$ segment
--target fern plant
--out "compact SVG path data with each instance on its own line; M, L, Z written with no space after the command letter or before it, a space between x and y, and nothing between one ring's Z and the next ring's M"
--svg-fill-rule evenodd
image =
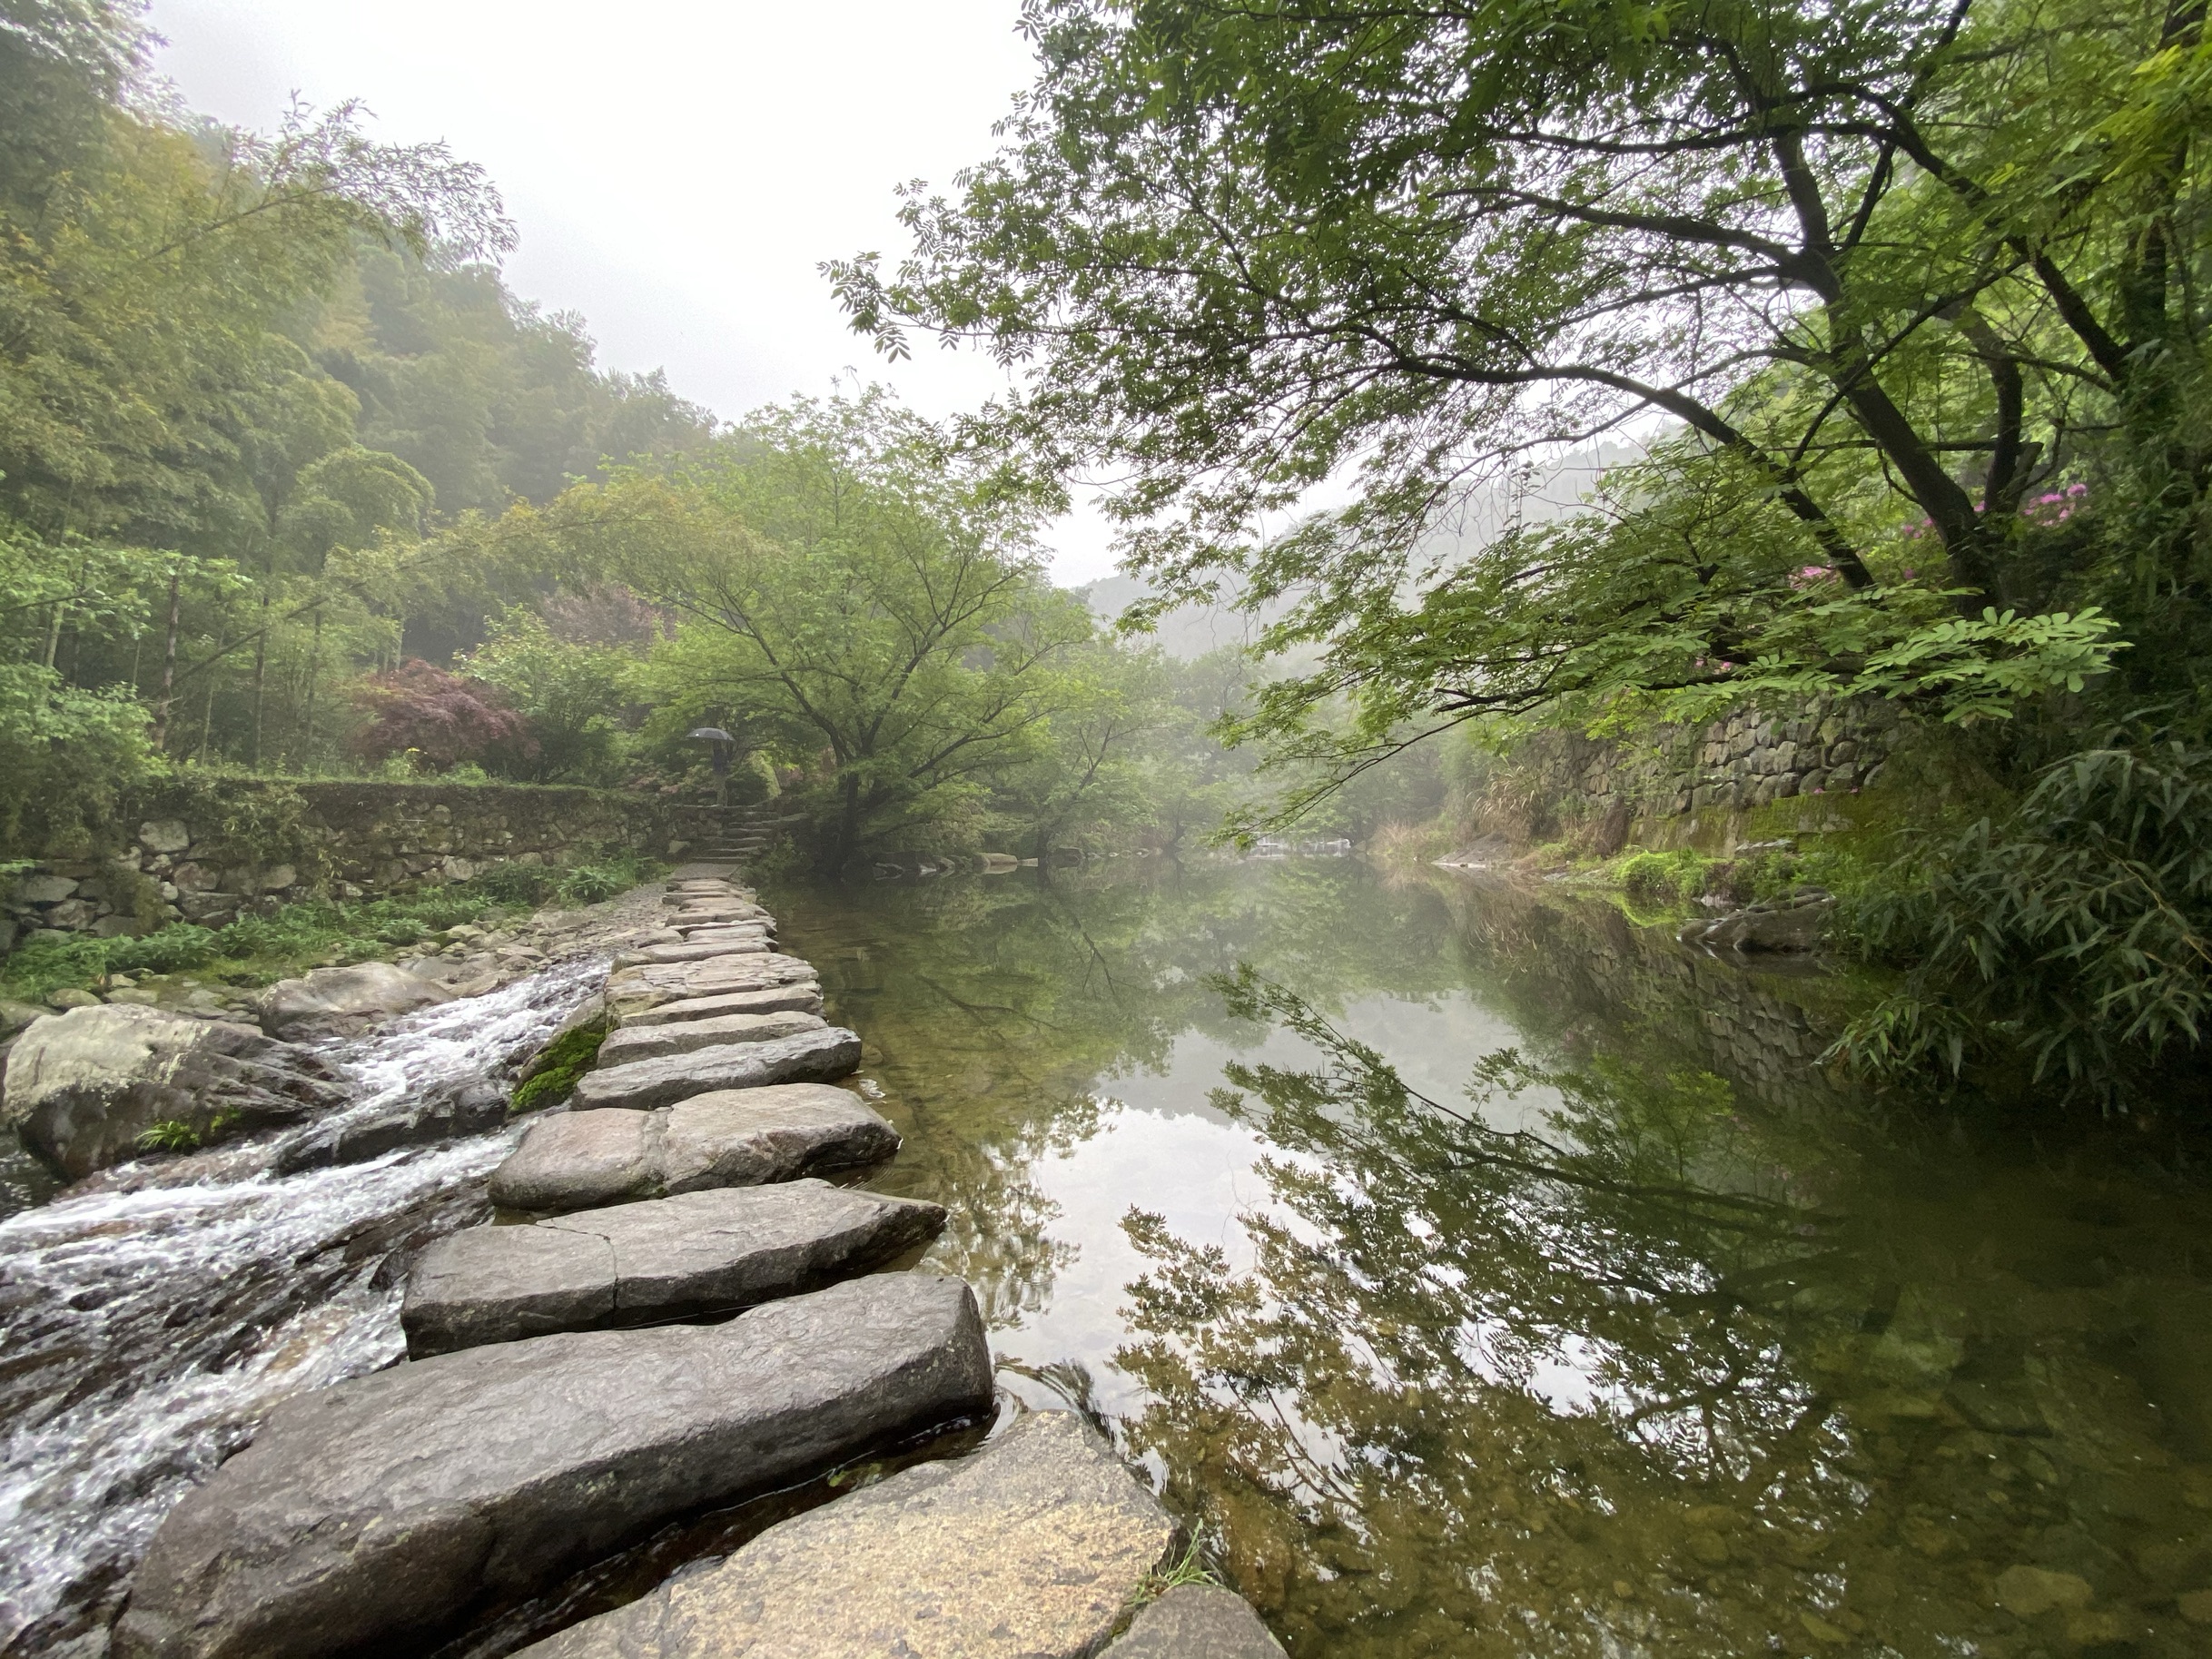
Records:
M1832 1052L1872 1075L1895 1077L1933 1070L1956 1077L1976 1060L2025 1059L2033 1079L2095 1098L2108 1110L2126 1108L2153 1073L2201 1049L2212 1014L2212 748L2170 735L2085 749L2045 769L2016 810L2001 821L1984 818L1960 832L1911 840L1889 878L1854 904L1853 923L1871 953L1911 963L1899 991L1852 1022Z

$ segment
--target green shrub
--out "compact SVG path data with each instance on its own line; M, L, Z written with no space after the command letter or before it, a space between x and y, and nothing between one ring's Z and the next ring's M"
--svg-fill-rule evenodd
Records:
M2047 768L2017 809L2000 821L1986 817L1962 831L1903 837L1904 852L1869 891L1847 899L1846 912L1869 953L1907 965L1903 987L1851 1023L1834 1052L1870 1074L1960 1073L1974 1059L2025 1062L2036 1081L2055 1077L2108 1108L2126 1105L2163 1065L2199 1055L2212 1012L2212 748L2164 736L2083 750Z
M556 874L546 869L510 862L494 866L468 884L476 891L497 903L535 906L548 902L563 885Z
M1709 862L1702 854L1686 848L1669 853L1644 852L1631 858L1620 868L1619 878L1629 898L1644 904L1658 904L1686 901L1703 892L1710 869Z
M204 965L217 955L215 933L204 927L190 923L179 923L142 937L115 939L106 943L105 967L107 972L168 973Z
M137 1136L136 1144L143 1150L186 1151L196 1150L202 1144L202 1136L191 1123L183 1120L157 1120Z
M561 896L569 903L580 904L604 902L637 884L643 878L647 863L634 856L621 856L575 867L568 874L560 888Z

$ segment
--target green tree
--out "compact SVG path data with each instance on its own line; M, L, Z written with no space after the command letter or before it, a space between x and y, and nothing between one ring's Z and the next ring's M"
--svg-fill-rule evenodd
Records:
M675 637L655 649L644 678L658 703L656 721L671 733L706 719L735 724L745 741L782 753L809 768L825 859L840 864L867 843L954 835L954 820L974 821L992 775L1044 752L1052 719L1080 695L1070 664L1094 630L1079 601L1046 585L1033 535L1052 499L1016 478L971 467L925 422L874 390L767 410L671 469L626 469L604 485L577 485L543 512L518 508L482 535L486 546L535 549L578 583L614 578L679 618Z

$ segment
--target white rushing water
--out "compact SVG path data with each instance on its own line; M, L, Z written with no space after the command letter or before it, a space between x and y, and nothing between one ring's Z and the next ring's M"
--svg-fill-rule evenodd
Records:
M279 1175L263 1172L86 1194L0 1220L0 1654L33 1654L74 1623L69 1613L111 1598L170 1506L250 1437L260 1417L286 1397L383 1367L401 1355L398 1287L378 1270L391 1253L479 1214L479 1183L509 1150L514 1131L393 1152L370 1162ZM549 968L489 995L445 1004L325 1053L347 1076L354 1100L339 1115L373 1117L432 1091L492 1077L552 1032L604 976L604 961Z

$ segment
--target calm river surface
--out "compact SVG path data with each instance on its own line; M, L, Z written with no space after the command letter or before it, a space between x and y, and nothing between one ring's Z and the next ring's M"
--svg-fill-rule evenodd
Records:
M833 1017L857 1029L906 1149L878 1186L948 1203L955 1220L931 1259L977 1286L1009 1383L1037 1403L1075 1402L1110 1425L1299 1659L1442 1654L2196 1654L2212 1652L2212 1218L2197 1151L2151 1132L2049 1122L1993 1129L1832 1084L1812 1064L1843 1002L1833 981L1708 963L1601 906L1443 872L1392 878L1348 859L1116 866L1107 873L771 891L788 947L819 965ZM1243 965L1256 973L1239 1018L1216 978Z

